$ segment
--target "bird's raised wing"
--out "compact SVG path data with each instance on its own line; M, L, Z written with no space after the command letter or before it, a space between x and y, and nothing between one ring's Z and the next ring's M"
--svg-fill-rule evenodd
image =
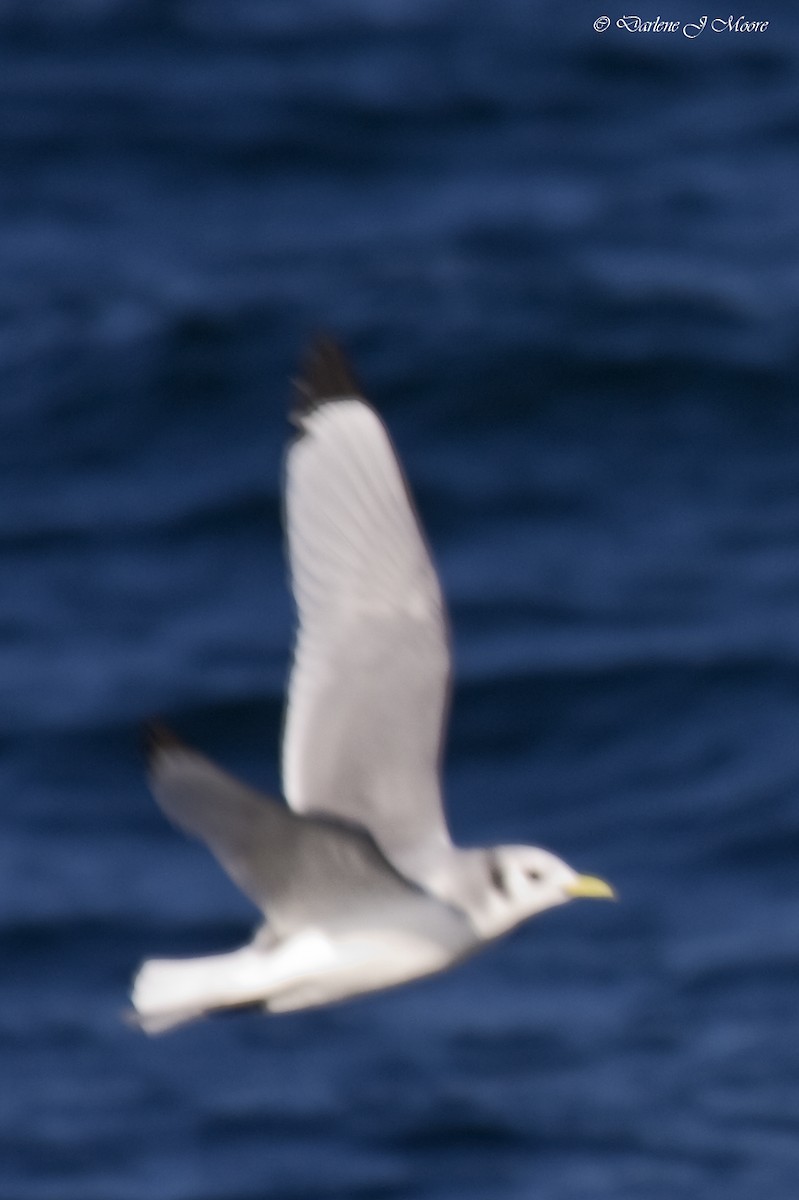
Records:
M374 925L427 928L446 943L458 941L467 927L464 915L437 902L404 879L384 857L367 832L331 819L299 817L281 803L240 782L159 725L150 729L149 778L152 791L167 816L184 831L206 843L235 882L268 917L270 927L280 938L314 926L326 930Z
M383 423L362 397L343 356L335 344L325 339L315 346L298 389L299 401L292 415L301 432L289 449L286 474L286 521L292 582L300 620L289 690L283 749L283 782L288 802L297 812L331 813L367 827L385 854L403 873L420 881L450 843L440 795L439 757L448 696L450 657L441 589L398 461Z

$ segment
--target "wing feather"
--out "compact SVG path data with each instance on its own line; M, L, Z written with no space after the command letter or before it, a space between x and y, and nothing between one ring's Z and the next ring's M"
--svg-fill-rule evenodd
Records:
M268 916L271 930L281 938L314 926L327 931L384 921L388 927L423 929L427 926L447 944L463 937L466 927L463 915L432 899L399 875L364 830L330 820L300 817L274 799L242 783L162 727L153 728L148 775L152 791L166 815L184 831L204 842L244 893Z
M286 475L286 522L292 583L300 620L289 689L283 748L283 781L288 802L296 811L329 813L365 825L386 855L405 874L422 881L429 866L450 844L440 793L440 754L449 690L450 659L445 612L440 587L399 462L380 418L358 393L337 349L326 342L316 353L333 361L328 373L314 360L301 387L301 407L293 416L301 431L288 453Z

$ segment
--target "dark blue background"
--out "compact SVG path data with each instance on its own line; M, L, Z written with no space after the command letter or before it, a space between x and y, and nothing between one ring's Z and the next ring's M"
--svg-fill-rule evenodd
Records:
M765 35L594 34L600 3L509 0L4 0L0 5L0 753L0 1053L0 1195L6 1200L603 1200L794 1200L799 1169L799 419L795 399L799 358L799 17L789 0L762 0ZM618 885L620 905L574 905L545 915L453 974L350 1006L270 1020L247 1015L149 1041L120 1021L131 974L144 955L204 953L245 940L253 914L209 857L169 829L147 794L137 750L137 722L157 711L237 772L273 787L292 624L278 518L288 380L311 332L325 326L342 336L395 436L423 513L452 610L458 677L446 778L453 827L462 842L535 841ZM697 21L702 10L676 0L659 16Z

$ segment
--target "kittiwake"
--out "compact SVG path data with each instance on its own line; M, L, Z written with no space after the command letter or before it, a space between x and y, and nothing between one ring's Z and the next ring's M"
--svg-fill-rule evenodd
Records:
M298 612L298 633L289 684L282 756L284 803L240 782L160 725L151 727L149 777L155 798L172 822L207 844L229 874L266 917L250 943L230 953L182 960L149 960L142 965L131 988L135 1019L152 1034L212 1012L254 1005L272 1013L318 1006L404 983L445 969L539 912L577 897L612 897L612 888L602 880L576 871L545 849L517 844L465 850L452 844L442 806L440 763L451 670L447 623L441 589L401 466L382 420L363 396L346 358L334 340L322 337L312 348L296 389L291 418L298 431L287 452L285 515L292 586Z

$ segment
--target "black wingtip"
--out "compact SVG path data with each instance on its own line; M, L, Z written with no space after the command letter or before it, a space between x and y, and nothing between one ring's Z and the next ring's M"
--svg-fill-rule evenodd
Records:
M349 360L337 341L329 334L321 334L313 341L305 358L300 375L294 381L294 397L290 415L292 422L301 426L303 418L327 402L349 396L361 395L362 391Z
M142 739L145 757L148 763L152 763L159 754L166 751L186 748L186 743L175 734L166 724L159 720L152 720L145 723L142 728Z

